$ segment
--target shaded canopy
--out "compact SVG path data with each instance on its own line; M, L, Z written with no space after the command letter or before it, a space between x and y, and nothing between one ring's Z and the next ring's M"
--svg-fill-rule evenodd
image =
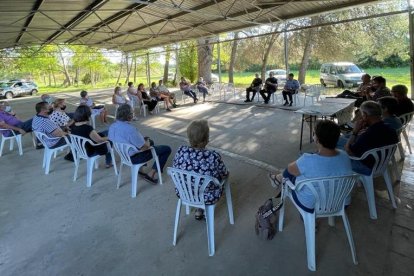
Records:
M55 43L60 44L78 44L127 51L149 48L195 38L216 35L221 33L259 25L312 15L371 2L379 2L374 0L332 0L328 1L312 0L292 0L288 1L264 0L150 0L143 1L137 0L73 0L69 1L57 0L2 0L0 12L0 49L12 47Z

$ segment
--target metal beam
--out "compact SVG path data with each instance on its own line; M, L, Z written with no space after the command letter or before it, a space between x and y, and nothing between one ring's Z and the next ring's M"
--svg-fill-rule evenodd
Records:
M44 44L48 44L52 42L58 37L68 30L76 26L93 13L94 13L94 11L98 9L108 2L110 0L96 0L91 4L84 10L77 14L77 15L64 25L60 27L57 31L47 38L44 42Z
M412 4L410 0L408 0L408 7L409 13L408 11L409 31L410 51L410 73L411 99L414 99L414 33L413 35L414 29L414 12Z
M66 43L71 43L89 34L98 30L103 27L108 25L124 17L129 15L137 10L138 10L143 8L147 6L143 4L136 4L136 3L129 6L125 9L119 12L92 26L88 29L81 33L75 36L74 36L65 42ZM148 0L149 4L150 2L154 2L157 0Z
M124 35L125 35L139 31L164 22L167 21L172 20L185 15L191 13L190 11L186 10L158 20L142 26L126 31L126 32L98 42L98 44L103 43L104 43L111 40L116 39ZM197 11L211 6L216 5L216 2L212 1L205 3L192 8L193 11ZM217 2L223 2L227 0L225 0L217 0ZM149 5L149 2L148 4L145 5Z
M15 41L15 46L17 46L18 45L21 38L28 27L32 21L35 14L40 7L44 0L37 0L33 6L33 7L29 16L28 16L24 25L20 32Z

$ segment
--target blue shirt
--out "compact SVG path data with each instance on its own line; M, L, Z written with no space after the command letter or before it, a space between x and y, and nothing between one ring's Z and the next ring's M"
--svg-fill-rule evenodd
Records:
M62 137L53 136L52 134L55 130L59 128L59 126L54 122L47 117L39 115L34 115L32 123L32 127L33 131L41 132L42 133L46 134L48 138L45 139L46 144L49 148L54 146L60 139Z
M341 150L338 150L339 153L335 156L328 157L315 154L304 153L296 162L300 172L300 175L296 179L295 184L302 180L313 178L335 176L348 175L353 173L351 162L347 153ZM315 200L313 195L311 191L306 186L299 191L296 192L298 198L301 203L306 207L311 209L314 208Z
M284 90L295 90L299 89L300 84L299 83L298 81L293 79L291 80L287 79L284 86Z
M403 127L402 123L400 119L394 115L392 116L391 116L383 118L383 122L391 128L397 131Z
M130 156L132 156L137 153L138 153L140 148L145 144L145 140L141 133L139 132L137 128L130 124L129 122L116 120L116 122L111 125L109 129L108 136L109 140L115 143L123 143L130 144L136 147L136 149L129 152Z

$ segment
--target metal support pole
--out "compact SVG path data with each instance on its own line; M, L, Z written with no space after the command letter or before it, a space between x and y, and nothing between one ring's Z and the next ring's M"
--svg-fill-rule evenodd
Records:
M287 25L285 21L284 34L284 51L285 67L286 73L289 74L289 70L288 53L288 47L287 30Z
M147 51L146 55L146 59L147 73L147 81L148 87L150 87L151 81L151 76L150 65L149 54Z
M221 57L220 52L220 41L218 37L217 42L217 50L218 56L217 65L218 69L219 83L221 83L221 60L220 55Z
M414 99L414 32L414 13L412 1L408 0L408 7L409 13L408 11L409 31L410 51L410 67L411 95L411 99Z

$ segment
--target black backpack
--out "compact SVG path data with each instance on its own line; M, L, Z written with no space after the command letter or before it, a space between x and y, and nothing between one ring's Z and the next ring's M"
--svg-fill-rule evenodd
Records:
M272 240L275 235L277 231L276 227L276 223L278 220L278 215L279 211L283 204L283 199L282 201L280 192L276 197L266 200L264 204L260 207L256 214L255 231L260 238L268 240Z

